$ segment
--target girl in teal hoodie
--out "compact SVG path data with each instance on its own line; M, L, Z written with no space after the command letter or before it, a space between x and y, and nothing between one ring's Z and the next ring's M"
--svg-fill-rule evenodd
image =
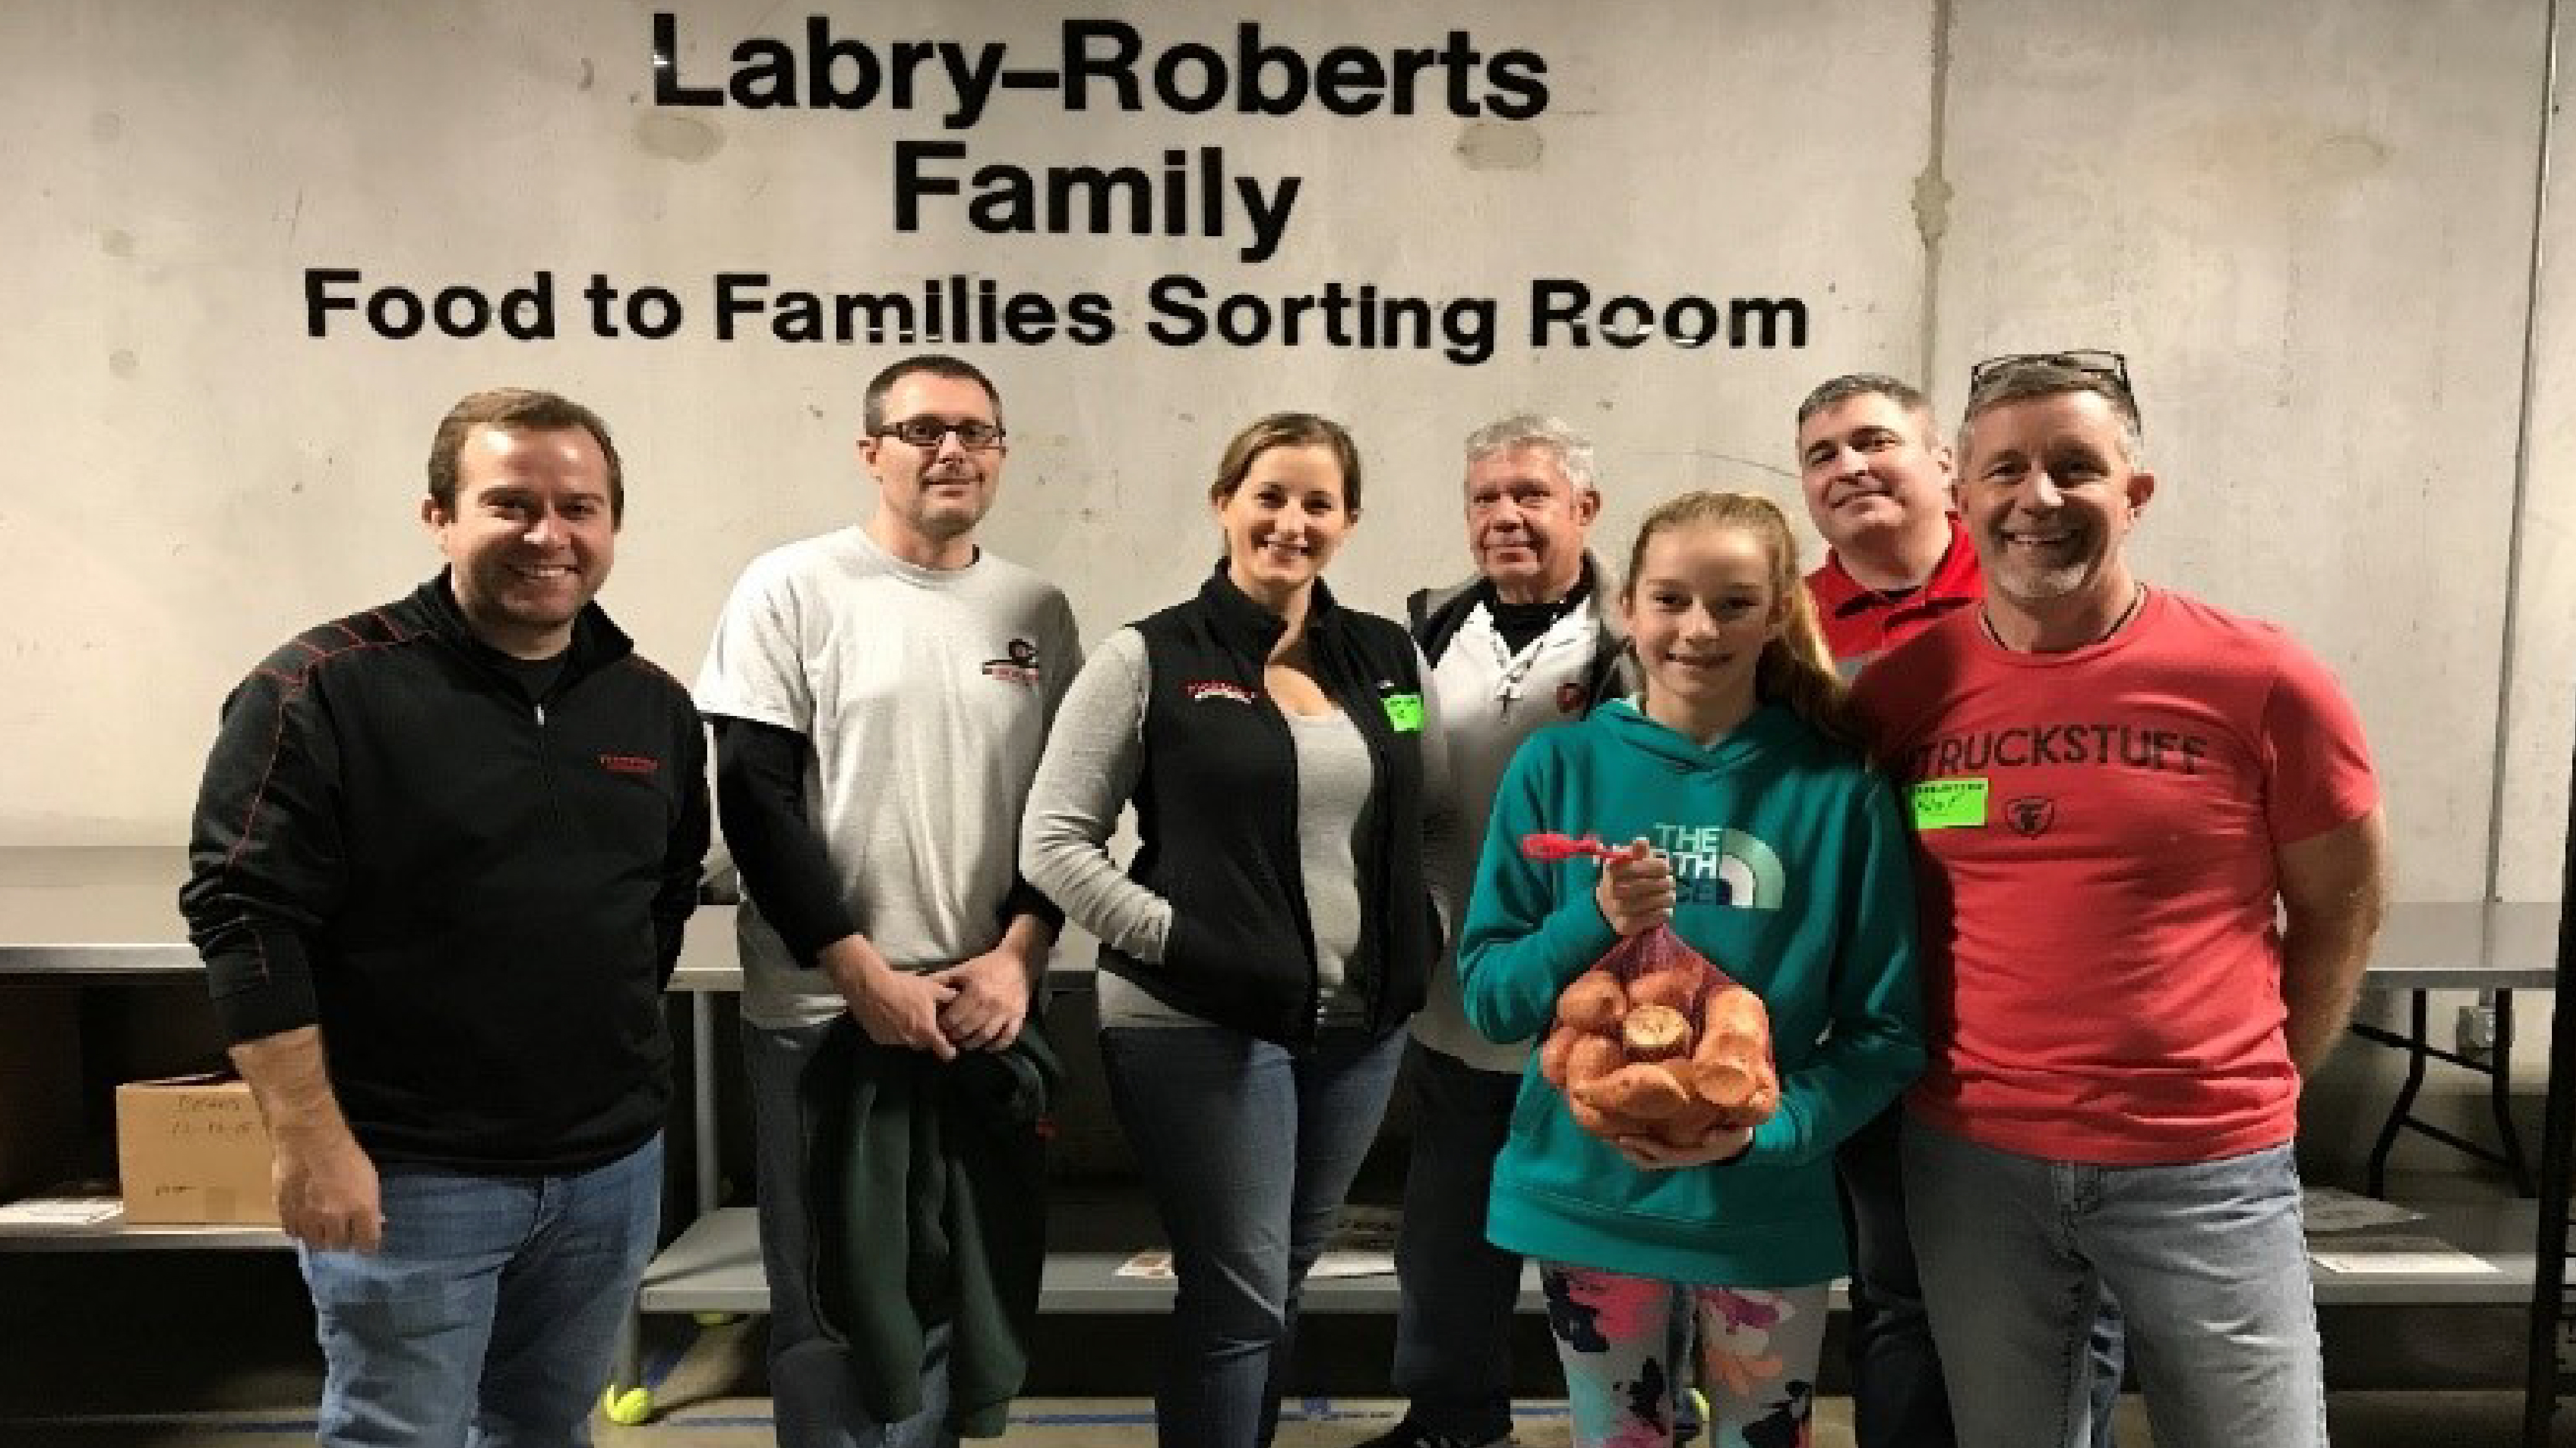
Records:
M1549 1027L1560 991L1625 937L1661 924L1762 998L1770 1014L1780 1087L1778 1110L1758 1128L1720 1128L1690 1147L1601 1139L1577 1125L1535 1058L1525 1072L1492 1189L1488 1232L1494 1244L1539 1260L1580 1448L1648 1448L1669 1443L1678 1364L1669 1360L1695 1317L1713 1448L1804 1446L1831 1280L1848 1270L1833 1177L1835 1148L1894 1098L1922 1066L1910 849L1891 790L1855 747L1783 514L1758 496L1696 492L1663 504L1641 526L1620 602L1646 685L1641 695L1530 738L1501 782L1464 927L1460 959L1468 1020L1495 1041L1524 1040ZM1611 861L1526 859L1520 841L1540 831L1631 841Z

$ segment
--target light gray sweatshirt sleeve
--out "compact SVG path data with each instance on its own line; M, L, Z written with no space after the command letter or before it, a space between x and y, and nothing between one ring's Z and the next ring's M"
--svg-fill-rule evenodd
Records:
M1142 761L1141 733L1150 676L1143 639L1130 627L1110 634L1088 658L1059 707L1027 799L1020 836L1021 874L1065 911L1068 919L1117 951L1150 965L1161 963L1174 912L1168 901L1127 876L1106 848L1138 782Z

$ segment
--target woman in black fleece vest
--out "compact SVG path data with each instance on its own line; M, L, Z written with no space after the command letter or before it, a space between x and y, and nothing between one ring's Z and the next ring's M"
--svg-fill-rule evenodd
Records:
M1271 1442L1301 1282L1375 1133L1400 1056L1402 1023L1419 1006L1441 936L1424 871L1424 831L1446 823L1436 730L1419 655L1399 623L1338 606L1320 574L1359 516L1360 462L1346 431L1320 416L1282 413L1256 421L1229 444L1210 492L1227 556L1195 597L1110 636L1070 687L1033 787L1023 832L1023 873L1101 941L1102 1052L1114 1101L1173 1245L1178 1289L1173 1348L1157 1393L1158 1440L1167 1448L1251 1448ZM1121 811L1134 804L1142 846L1123 875L1105 850Z

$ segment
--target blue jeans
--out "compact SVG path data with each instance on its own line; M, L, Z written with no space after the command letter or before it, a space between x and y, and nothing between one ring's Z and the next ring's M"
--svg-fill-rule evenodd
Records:
M921 1448L958 1442L945 1426L948 1409L945 1326L931 1329L926 1345L921 1412L897 1424L878 1424L862 1407L850 1351L818 1320L812 1276L817 1249L809 1191L810 1130L797 1095L802 1076L833 1023L794 1029L772 1029L744 1023L745 1064L754 1116L757 1206L764 1265L771 1301L768 1363L777 1440L782 1448ZM902 1250L899 1231L889 1242L889 1250Z
M1372 1038L1353 1032L1326 1032L1313 1047L1293 1051L1220 1026L1104 1027L1100 1040L1112 1101L1170 1238L1177 1281L1171 1352L1156 1388L1157 1441L1164 1448L1264 1448L1272 1439L1294 1335L1300 1285L1325 1243L1341 1202L1378 1129L1406 1035L1400 1028Z
M1838 1152L1837 1164L1852 1258L1847 1339L1856 1444L1861 1448L1951 1448L1958 1442L1928 1319L1908 1224L1899 1145L1905 1129L1902 1103L1893 1105L1847 1141ZM2095 1369L2091 1396L2092 1448L2113 1448L2113 1419L2124 1363L2122 1315L2116 1303L2106 1296L2092 1327L2088 1347Z
M1483 1070L1414 1041L1406 1047L1408 1093L1413 1107L1412 1136L1396 1259L1400 1299L1391 1383L1409 1399L1408 1420L1481 1444L1511 1430L1511 1331L1523 1268L1521 1258L1486 1241L1486 1214L1495 1159L1506 1142L1520 1074Z
M375 1253L297 1249L313 1302L327 1369L317 1434L324 1445L508 1448L587 1444L589 1414L608 1382L618 1332L628 1316L658 1229L663 1149L659 1134L627 1156L589 1171L561 1176L492 1177L397 1163L380 1164L383 1246Z
M2294 1157L2287 1145L2211 1162L2133 1168L2051 1161L1979 1146L1910 1121L1903 1145L1905 1187L1928 1307L1962 1441L1993 1448L2076 1448L2087 1440L2093 1375L2088 1331L2106 1289L2122 1303L2155 1443L2161 1448L2295 1448L2326 1443L2321 1362Z

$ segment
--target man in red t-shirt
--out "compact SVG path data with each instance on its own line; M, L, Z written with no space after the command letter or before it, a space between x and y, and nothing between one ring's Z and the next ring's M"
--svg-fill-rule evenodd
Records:
M2386 845L2375 780L2357 717L2327 670L2283 633L2137 580L2122 547L2157 486L2143 463L2135 397L2115 353L1998 359L1977 369L1959 441L1961 513L1986 574L1987 600L1927 630L1860 677L1854 697L1909 799L1921 846L1931 1066L1909 1098L1903 1183L1929 1311L1962 1440L1982 1444L2079 1444L2092 1411L2082 1333L2106 1291L2124 1305L2160 1445L2322 1442L2322 1381L2292 1147L2300 1079L2322 1061L2344 1026L2382 907Z
M1847 679L1884 652L1981 598L1983 587L1976 554L1953 510L1953 453L1941 439L1928 398L1912 385L1887 375L1862 373L1835 377L1813 388L1797 409L1796 452L1807 513L1828 545L1823 564L1805 579L1837 665ZM1838 1170L1852 1261L1847 1342L1857 1448L1950 1448L1958 1442L1927 1318L1905 1214L1898 1154L1904 1111L1900 1102L1838 1150ZM2123 1368L2119 1309L2105 1301L2090 1345L2097 1367L2092 1448L2113 1448L2112 1414Z

